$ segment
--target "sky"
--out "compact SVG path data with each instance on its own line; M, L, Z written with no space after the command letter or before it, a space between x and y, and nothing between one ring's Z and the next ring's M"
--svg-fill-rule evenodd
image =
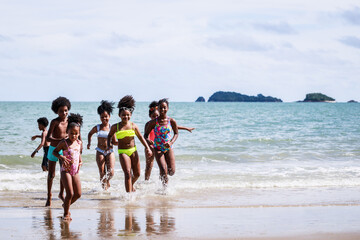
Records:
M97 101L106 100L117 101L125 95L133 95L137 101L151 101L167 97L170 101L183 102L193 102L201 95L207 100L215 91L230 91L250 95L262 94L279 98L286 102L303 100L307 93L319 92L334 98L340 103L354 99L360 102L360 2L353 0L334 1L330 0L236 0L153 0L149 1L95 0L78 1L0 0L0 97L0 101L51 101L59 96L64 96L73 101Z

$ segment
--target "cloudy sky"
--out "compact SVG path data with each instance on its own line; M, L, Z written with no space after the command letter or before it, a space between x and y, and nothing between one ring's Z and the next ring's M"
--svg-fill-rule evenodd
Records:
M0 101L50 101L59 96L65 96L74 101L99 101L103 99L116 100L131 93L137 101L149 101L166 97L173 101L194 101L199 95L208 99L216 90L233 91L249 95L263 94L280 98L287 102L304 99L306 93L321 92L341 102L353 99L360 101L360 2L353 0L332 1L326 0L180 0L123 1L116 0L56 1L0 0Z

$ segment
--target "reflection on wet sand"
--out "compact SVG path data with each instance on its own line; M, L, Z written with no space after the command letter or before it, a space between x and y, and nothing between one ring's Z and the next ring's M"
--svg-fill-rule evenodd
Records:
M136 222L136 218L134 215L134 209L132 208L126 208L125 219L125 224L124 228L126 229L121 229L119 232L118 236L135 236L141 232L141 229L137 221Z
M70 226L71 222L69 221L60 221L60 227L61 231L60 231L62 240L63 239L80 239L81 234L80 233L76 233L70 230Z
M44 212L44 222L45 230L48 234L48 238L46 239L54 240L52 239L57 239L57 230L54 224L54 220L52 214L52 209L50 208L46 208ZM72 231L71 232L70 225L71 222L65 221L63 221L60 217L59 220L60 218L59 224L60 222L59 232L62 239L80 239L81 233L77 233Z
M47 208L44 213L44 221L45 229L49 234L49 239L51 240L55 240L56 238L55 234L54 233L54 225L52 217L52 212L51 208Z
M138 237L145 236L149 237L154 236L161 236L176 232L175 231L175 219L172 215L172 208L163 207L157 208L138 208L134 207L118 208L110 208L94 209L94 211L80 210L74 211L73 221L68 222L61 219L61 211L57 209L53 209L49 208L45 209L42 215L43 222L42 227L46 234L46 239L54 240L57 239L82 239L87 236L98 236L95 238L104 239L110 239L114 237L128 236L133 236ZM97 226L93 228L86 224L91 219L97 219ZM37 231L39 226L35 220L33 229Z
M173 217L169 217L169 215L168 208L152 209L154 208L147 208L146 211L146 232L149 237L153 234L160 235L166 234L170 232L175 231L175 218ZM159 216L158 223L154 218L154 211L158 211L159 212Z
M98 223L97 234L103 238L107 238L113 236L113 235L115 231L114 225L114 221L113 210L111 209L100 209L98 212L100 215L98 219Z

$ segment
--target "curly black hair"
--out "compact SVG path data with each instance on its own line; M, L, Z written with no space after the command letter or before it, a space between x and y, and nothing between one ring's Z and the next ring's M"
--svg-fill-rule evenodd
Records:
M55 99L52 103L52 104L51 108L54 113L57 114L59 108L63 106L67 106L69 111L71 108L71 104L69 100L65 97L59 97Z
M38 124L40 124L46 127L48 126L48 122L49 123L47 118L46 117L42 117L38 119L37 120Z
M83 116L82 116L79 114L70 113L68 117L68 123L67 130L71 128L72 127L77 126L81 127L83 123Z
M166 103L169 108L169 105L168 98L164 98L158 101L158 106L162 105L160 104L162 103Z
M114 106L113 108L114 102L110 102L105 100L102 100L100 105L97 110L98 114L100 115L104 112L106 111L109 115L111 115L114 108Z
M132 114L135 108L135 102L134 98L130 95L126 95L120 100L117 107L119 108L119 114L124 110L129 110Z
M151 116L155 111L156 110L158 109L158 102L156 101L152 101L149 105L149 116Z

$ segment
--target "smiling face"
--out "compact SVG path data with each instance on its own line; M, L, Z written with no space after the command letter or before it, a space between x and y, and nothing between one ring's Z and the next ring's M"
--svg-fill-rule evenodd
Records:
M67 132L68 133L68 137L71 142L73 142L77 140L78 140L78 138L80 134L80 127L78 126L72 126L74 127L70 127Z
M167 106L166 102L162 102L159 106L159 112L161 116L166 116L167 110L168 112L168 104Z
M100 119L103 125L108 125L110 117L110 113L109 115L108 112L104 111L104 112L100 114Z
M126 110L122 110L119 114L119 116L121 119L123 123L128 123L126 122L130 121L132 115L130 111Z
M59 108L57 113L59 117L61 120L65 120L68 115L68 111L69 111L67 106L63 106L59 107Z

